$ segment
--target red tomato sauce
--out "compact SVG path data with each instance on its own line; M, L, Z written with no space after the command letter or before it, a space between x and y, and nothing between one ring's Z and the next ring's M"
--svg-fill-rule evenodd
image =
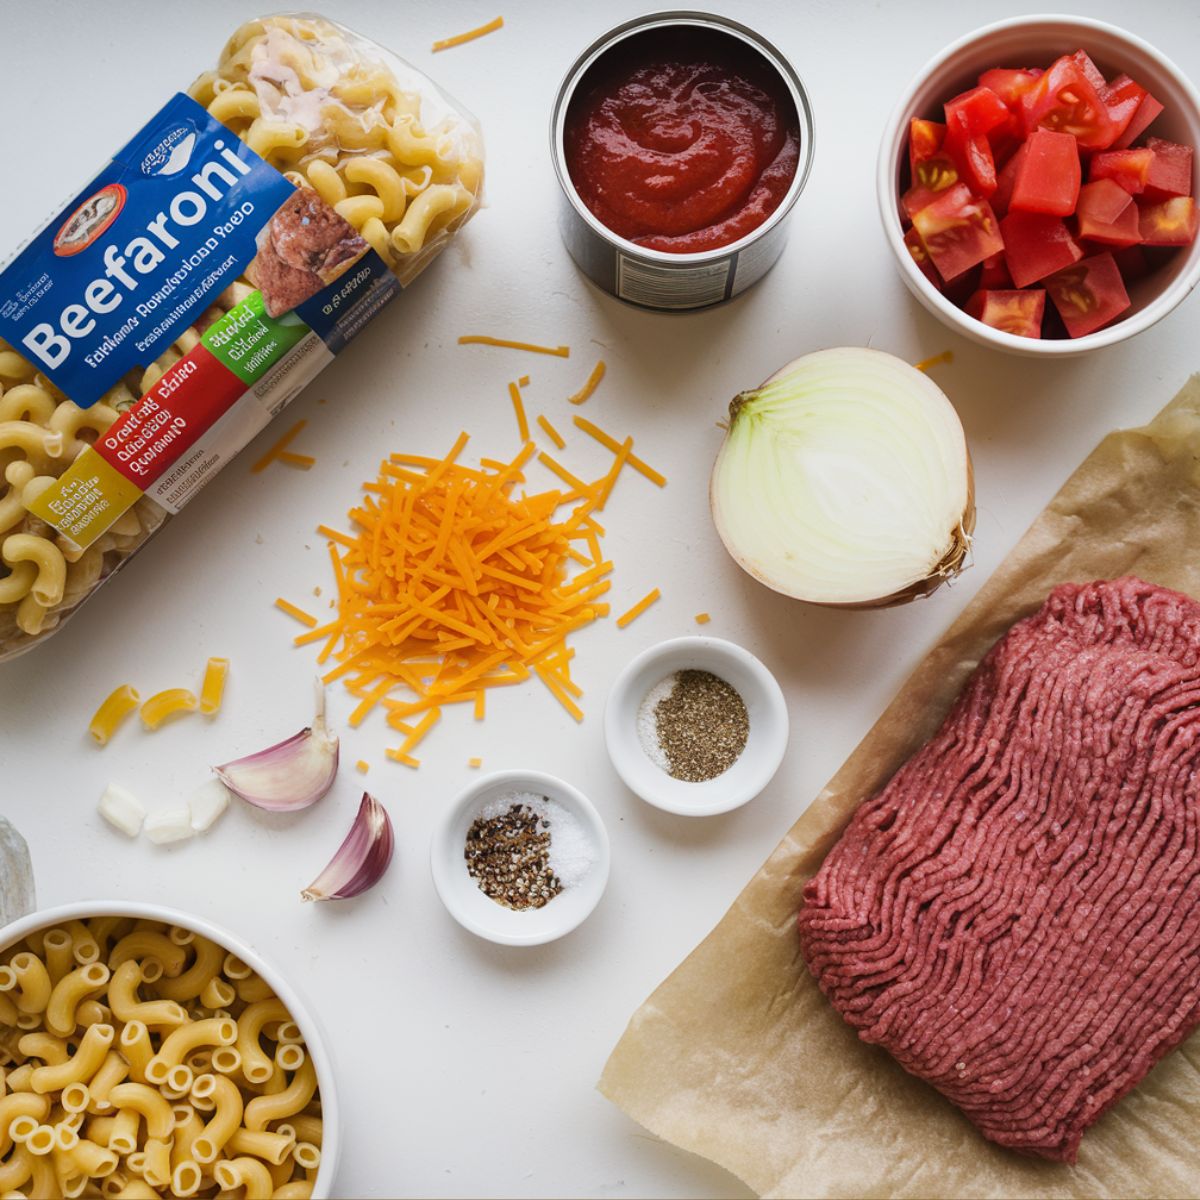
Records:
M730 245L758 227L779 207L796 173L800 147L799 120L792 97L776 71L759 53L728 36L700 29L675 29L648 33L616 45L589 70L573 97L565 125L565 151L569 175L583 203L605 227L645 248L674 253L693 253Z

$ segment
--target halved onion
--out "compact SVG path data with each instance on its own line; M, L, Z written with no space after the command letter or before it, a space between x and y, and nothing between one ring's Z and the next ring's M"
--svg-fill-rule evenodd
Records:
M729 430L714 467L710 495L715 525L728 551L744 570L777 592L813 603L835 606L878 606L905 602L931 591L963 569L974 524L973 475L962 424L949 400L928 376L894 356L870 349L841 348L820 351L792 361L755 390L742 393L731 402Z

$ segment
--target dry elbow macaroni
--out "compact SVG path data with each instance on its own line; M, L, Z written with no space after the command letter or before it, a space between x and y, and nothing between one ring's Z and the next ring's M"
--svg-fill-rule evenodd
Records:
M159 380L166 370L196 346L203 331L252 292L248 284L238 283L224 290L196 324L185 329L156 361L120 381L96 404L81 410L11 346L0 339L0 659L9 643L30 641L51 632L62 618L84 599L158 528L166 514L152 499L143 498L98 540L82 551L29 511L28 503L75 462L76 458Z
M247 965L215 943L186 929L155 922L102 916L36 932L0 954L0 1196L66 1197L179 1196L209 1197L244 1189L245 1197L308 1197L321 1164L322 1120L316 1072L298 1028L283 1004Z
M189 90L193 98L298 186L309 186L346 219L405 283L415 276L478 206L483 180L482 142L475 126L430 86L429 81L398 60L384 61L377 49L338 26L316 17L274 16L245 23L227 43L216 70L201 75Z

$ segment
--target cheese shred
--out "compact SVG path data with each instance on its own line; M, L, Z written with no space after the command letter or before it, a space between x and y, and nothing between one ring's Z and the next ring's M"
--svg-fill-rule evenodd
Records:
M307 425L307 420L302 419L297 422L274 443L266 453L252 464L251 469L252 473L258 473L264 470L283 453L290 444Z
M318 661L327 664L324 682L339 680L358 701L350 720L356 725L378 706L385 708L387 726L403 735L401 744L386 751L388 759L412 767L420 765L413 752L435 727L446 705L469 704L477 721L484 718L487 691L536 678L575 720L583 720L582 690L572 678L569 636L610 611L602 598L612 585L598 539L604 534L594 515L601 511L623 466L633 464L628 440L605 475L588 483L527 442L509 463L483 459L477 468L458 461L468 439L464 432L444 458L394 454L381 462L376 479L364 482L362 500L348 512L353 532L347 534L323 524L337 593L335 618L322 624L280 598L277 605L310 627L293 639L296 645L319 643ZM561 480L562 486L542 492L517 491L534 456Z
M582 404L588 400L594 392L603 378L606 371L606 365L603 360L599 360L581 389L568 398L570 403L576 405Z
M503 16L498 16L492 20L466 32L435 41L432 45L432 52L440 52L469 42L501 29L504 25Z
M467 345L474 344L513 349L534 353L567 358L570 354L569 346L562 345L555 347L550 347L536 344L497 338L484 335L463 335L457 339L459 345Z
M575 425L598 441L612 452L620 454L623 446L613 437L585 418L577 415L572 419ZM626 452L628 464L659 487L666 486L667 478L632 453L632 439L626 439L630 449Z
M509 393L517 421L520 440L524 444L529 441L529 427L526 413L518 384L511 381L508 385Z
M660 590L656 587L617 619L616 623L619 628L625 628L661 597Z

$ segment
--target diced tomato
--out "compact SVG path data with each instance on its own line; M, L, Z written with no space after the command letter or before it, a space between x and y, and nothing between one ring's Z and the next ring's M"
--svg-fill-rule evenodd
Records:
M1011 211L999 225L1004 244L1006 261L1015 286L1020 288L1044 278L1048 275L1080 260L1084 255L1062 218L1047 214Z
M1007 123L1011 112L1000 96L985 86L978 86L954 97L944 104L948 129L952 123L958 123L965 134L972 136L990 133L994 129Z
M997 68L986 71L979 77L978 82L981 87L986 88L997 94L1013 114L1021 117L1021 100L1041 75L1043 71L1036 69L1019 69Z
M1081 188L1076 212L1079 236L1107 246L1127 247L1140 241L1138 210L1131 195L1110 178L1089 183Z
M1089 167L1089 181L1094 182L1103 179L1111 179L1131 195L1143 193L1155 152L1147 148L1101 151L1092 157Z
M979 285L981 289L1012 289L1012 279L1003 253L998 253L985 259L981 265L981 271Z
M910 121L909 150L909 159L912 182L916 184L919 164L929 160L941 150L947 129L943 123L914 118Z
M1027 152L1026 145L1022 144L1015 154L1008 161L998 175L997 189L990 200L994 211L998 217L1002 218L1008 212L1016 176Z
M923 208L930 204L942 193L959 182L958 168L946 153L937 153L932 157L917 164L913 178L913 185L901 199L902 207L910 220Z
M1154 153L1143 194L1148 200L1161 200L1176 196L1190 196L1192 192L1192 170L1193 148L1155 137L1147 138L1146 147Z
M1024 136L1023 131L1018 135L1011 132L1008 127L1002 127L987 135L998 179L1002 169L1024 145Z
M993 328L1019 336L1040 339L1046 294L1043 289L1015 290L988 289L976 292L967 303L966 312Z
M1025 155L1017 171L1009 204L1009 209L1063 216L1070 215L1074 210L1081 184L1081 167L1076 139L1070 134L1038 128L1033 131L1025 145Z
M1121 74L1100 91L1118 137L1125 131L1147 94L1146 89L1126 74Z
M1143 277L1148 273L1150 268L1145 253L1140 246L1135 245L1119 249L1113 251L1113 255L1124 280L1127 284Z
M988 202L974 195L965 184L959 183L915 214L913 220L933 263L945 281L951 281L968 269L1005 248L995 216Z
M1191 196L1169 198L1162 202L1141 206L1139 221L1140 237L1143 244L1149 246L1189 246L1195 239L1200 218L1195 201Z
M945 148L955 164L960 177L976 194L986 198L995 192L997 184L995 164L987 134L972 134L967 131L966 119L961 112L948 113Z
M1073 134L1082 148L1103 149L1111 145L1117 135L1106 107L1095 85L1088 79L1080 65L1070 56L1063 56L1057 60L1037 81L1023 99L1026 130L1031 131L1039 127L1054 131Z
M904 242L914 262L931 284L940 291L942 287L942 281L937 269L933 266L920 235L914 226L905 233Z
M1077 64L1085 77L1097 92L1102 92L1107 86L1106 79L1096 66L1091 58L1083 49L1078 49L1070 58Z
M1045 286L1071 337L1081 337L1103 327L1128 308L1131 303L1112 253L1107 252L1087 258L1048 277Z
M1164 105L1148 93L1142 99L1138 108L1123 132L1113 143L1114 150L1128 148L1164 110Z

